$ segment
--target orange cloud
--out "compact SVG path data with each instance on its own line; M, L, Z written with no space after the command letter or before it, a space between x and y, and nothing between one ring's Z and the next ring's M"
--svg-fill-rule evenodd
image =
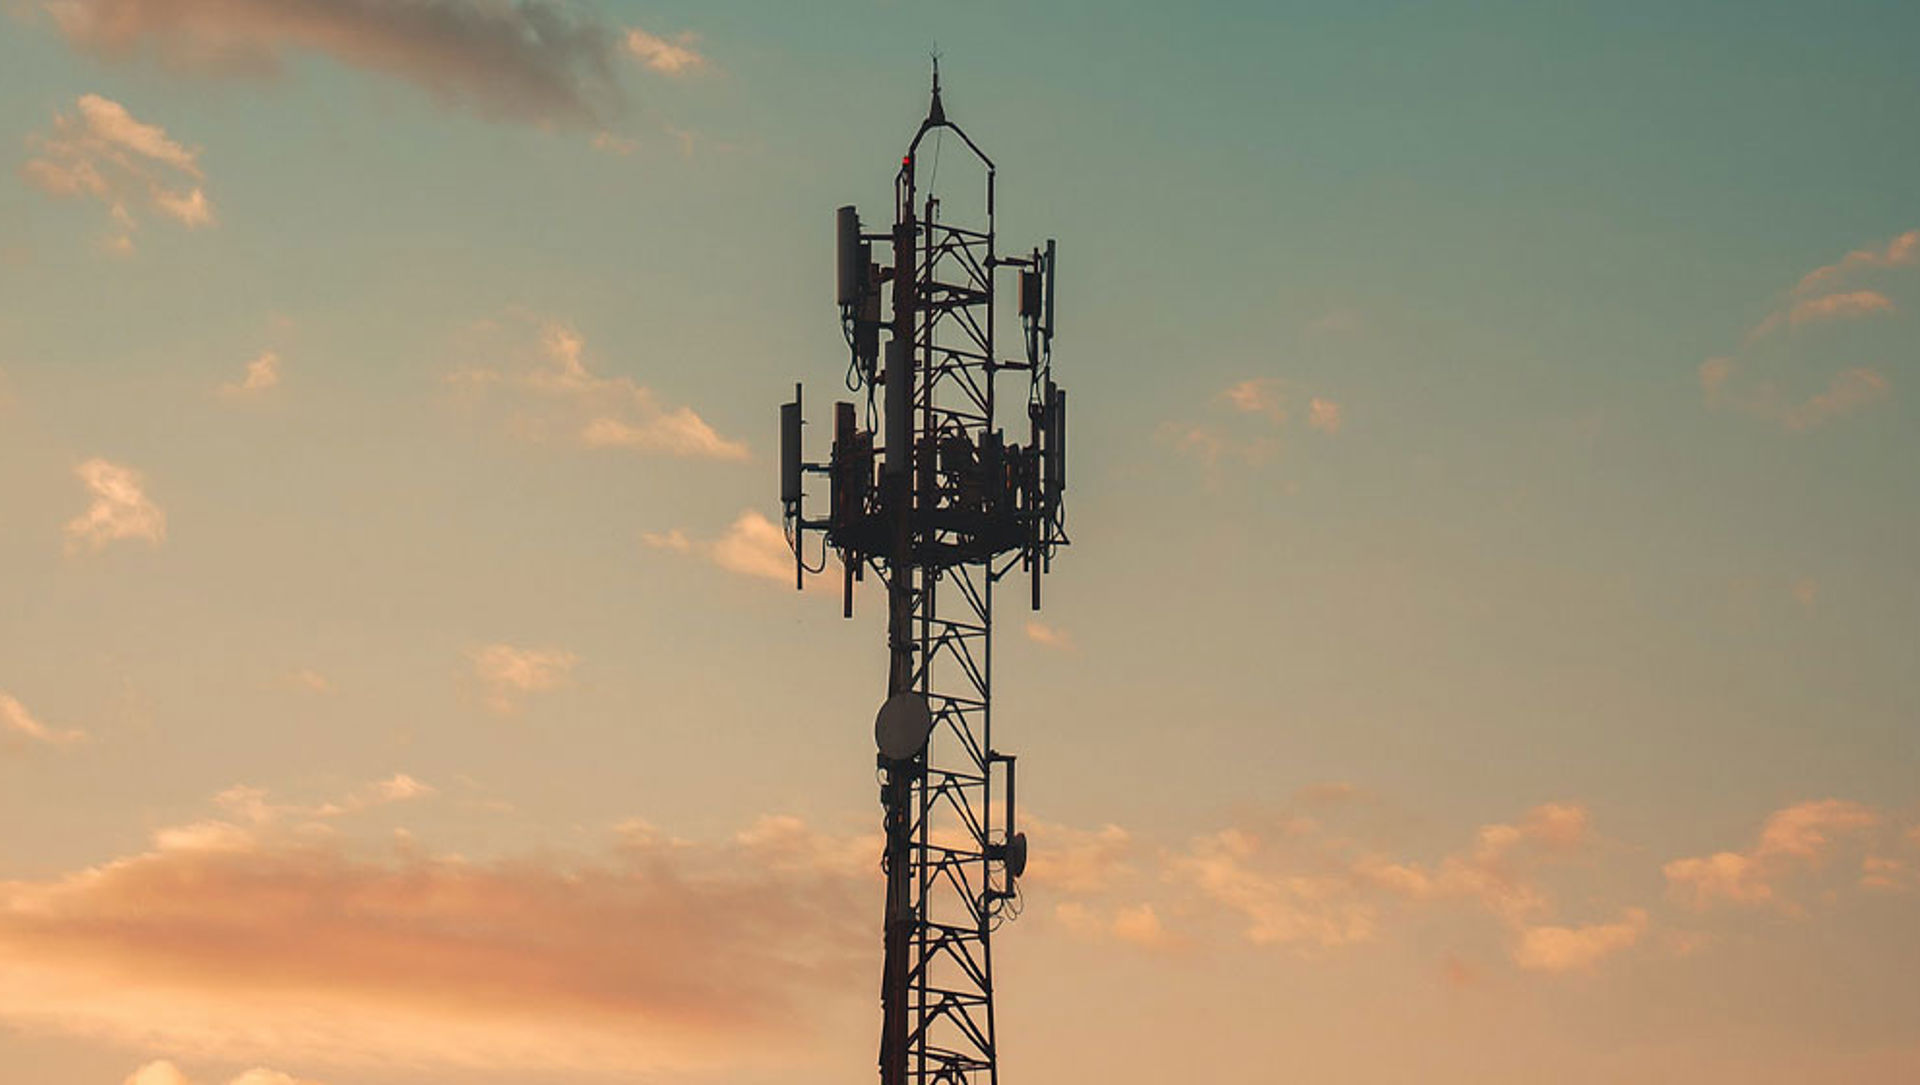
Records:
M1821 267L1803 277L1792 290L1794 294L1803 296L1819 290L1829 289L1838 281L1861 269L1887 268L1912 265L1920 260L1920 229L1900 234L1882 247L1854 250L1837 263Z
M658 36L636 27L627 30L624 40L626 50L653 71L672 76L691 74L704 68L708 62L694 47L698 35L682 33L670 39Z
M1914 867L1904 860L1887 856L1869 855L1862 859L1859 883L1862 888L1889 892L1906 890L1914 884Z
M748 509L741 512L720 536L709 539L695 539L680 529L642 534L643 543L652 548L679 554L700 556L725 571L750 578L775 582L790 587L794 584L796 572L795 558L782 526L756 510ZM838 595L843 589L839 576L807 576L803 585L809 590Z
M610 131L599 131L590 139L589 144L594 150L623 157L633 154L640 146L639 140Z
M1159 947L1172 944L1172 939L1162 924L1152 904L1143 904L1122 908L1115 915L1111 924L1111 930L1114 937L1122 941L1149 947Z
M170 1060L161 1059L144 1064L126 1078L123 1085L196 1085L193 1081ZM256 1067L229 1079L228 1085L320 1085L320 1083L294 1077L286 1073L262 1067Z
M1047 647L1071 651L1075 645L1072 637L1065 631L1037 620L1028 620L1024 626L1024 631L1029 640Z
M1775 423L1791 431L1805 431L1888 398L1892 384L1884 374L1868 367L1849 367L1833 376L1824 390L1810 394L1785 392L1770 381L1740 376L1749 367L1747 357L1763 341L1784 329L1894 314L1899 308L1886 294L1874 289L1841 290L1842 281L1860 270L1910 266L1920 259L1920 231L1909 231L1879 248L1856 250L1837 263L1819 268L1804 277L1783 297L1781 305L1752 328L1736 355L1710 358L1698 368L1699 381L1708 409L1731 410Z
M298 54L320 54L350 67L411 82L439 101L487 116L535 122L586 122L617 110L622 98L613 72L616 32L550 0L481 4L452 0L412 0L402 5L379 0L338 0L320 5L288 0L42 0L70 44L94 56L116 60L152 55L172 71L221 76L278 76Z
M1825 390L1801 400L1790 399L1771 383L1763 382L1746 389L1735 389L1733 379L1738 369L1732 358L1711 358L1699 368L1699 381L1709 408L1731 410L1778 424L1788 430L1798 432L1808 430L1886 399L1892 390L1889 379L1873 369L1849 368L1834 376Z
M166 516L145 494L141 475L132 469L95 457L80 464L74 470L93 498L86 511L65 525L68 554L83 549L97 553L115 540L138 539L157 546L165 540Z
M1827 295L1798 302L1789 310L1789 323L1794 326L1815 322L1855 318L1895 312L1897 307L1885 295L1873 290L1862 290L1845 293Z
M1604 957L1631 947L1637 943L1648 928L1648 913L1642 908L1628 908L1616 922L1575 927L1553 926L1530 926L1521 929L1513 953L1514 962L1521 968L1536 971L1561 972L1589 969Z
M1819 594L1819 583L1812 578L1808 577L1801 577L1791 585L1790 593L1797 603L1809 610L1815 607L1818 602Z
M481 686L484 704L491 710L504 715L516 711L527 695L554 690L565 684L578 660L574 654L566 651L519 648L509 644L497 643L478 648L470 654L474 677Z
M1386 862L1376 857L1363 856L1351 866L1355 875L1393 893L1416 900L1454 898L1472 900L1491 913L1514 925L1547 909L1547 898L1533 880L1532 872L1544 860L1577 852L1591 842L1589 815L1584 807L1571 803L1548 803L1532 808L1518 824L1491 824L1479 829L1472 849L1446 856L1430 870L1414 864Z
M805 1047L809 1010L824 998L857 997L871 978L868 907L876 890L872 841L859 867L827 839L785 822L711 845L630 833L617 851L591 860L536 857L485 863L421 853L407 844L385 853L362 853L268 805L263 818L212 819L191 832L160 833L149 850L47 880L0 883L0 1020L10 1028L82 1034L210 1058L366 1065L400 1061L503 1070L579 1068L626 1074L786 1058Z
M1104 914L1082 902L1066 900L1055 907L1054 918L1068 933L1080 938L1097 941L1109 939L1149 949L1165 949L1177 946L1181 943L1163 925L1153 905L1145 903L1118 908L1110 914Z
M1189 425L1184 423L1167 422L1156 431L1156 439L1180 453L1195 457L1212 473L1224 463L1237 460L1251 466L1257 466L1271 460L1278 450L1278 445L1273 437L1262 433L1244 438L1234 437L1220 427L1208 424Z
M1230 829L1196 838L1172 864L1175 877L1194 888L1204 899L1237 915L1243 922L1244 939L1255 945L1305 945L1332 948L1373 940L1377 933L1379 904L1356 891L1354 880L1345 870L1316 868L1289 869L1274 863L1268 840L1244 829Z
M1319 397L1314 397L1310 400L1308 422L1310 428L1331 434L1339 432L1343 424L1343 412L1341 406L1335 401Z
M1781 419L1787 428L1797 430L1810 428L1832 418L1838 417L1886 398L1890 391L1890 383L1885 376L1871 369L1853 368L1838 374L1825 390L1786 412Z
M77 103L88 134L114 147L126 150L152 161L174 167L184 173L197 178L202 176L197 160L197 152L191 151L174 141L160 127L136 121L120 103L89 93L80 97Z
M331 680L311 668L300 668L287 673L282 678L281 683L289 688L315 694L328 694L334 692L334 686Z
M4 691L0 691L0 743L12 744L27 743L58 746L83 741L86 733L76 729L62 729L51 727L33 716L21 702Z
M749 456L745 444L722 437L689 406L667 407L652 390L626 377L602 377L590 370L583 360L584 341L570 327L550 322L543 328L535 358L497 369L469 368L449 376L450 383L482 395L497 387L515 393L523 408L510 424L513 430L538 441L560 433L586 448L621 448L681 457L739 461Z
M258 828L296 822L302 831L317 833L332 832L326 821L363 812L371 808L436 796L437 789L407 774L402 773L368 784L340 798L309 805L270 802L266 790L241 784L225 789L212 798L224 816L158 829L153 837L162 848L220 848L244 846Z
M1674 860L1664 865L1663 870L1671 892L1690 902L1693 907L1703 909L1718 899L1740 904L1756 904L1774 899L1774 887L1761 871L1760 864L1746 853L1720 852L1709 856Z
M75 114L56 113L51 134L30 136L28 144L34 155L22 168L25 178L43 191L58 197L91 196L107 206L119 233L107 240L110 248L130 252L138 222L133 210L137 202L190 228L212 224L213 211L199 183L205 179L196 152L173 140L162 128L135 120L122 104L92 93L77 98Z
M1283 382L1272 378L1251 378L1232 385L1222 393L1222 398L1237 412L1263 414L1277 422L1284 421Z
M431 797L438 793L436 788L405 773L399 773L368 785L338 801L324 804L313 811L315 817L332 817L358 812L369 808Z
M1135 845L1131 835L1118 825L1108 824L1096 830L1086 830L1028 817L1021 826L1031 840L1029 867L1022 883L1043 887L1050 891L1079 896L1106 892L1136 871L1132 861Z
M1861 804L1843 800L1831 799L1798 803L1769 815L1754 846L1744 851L1721 851L1708 856L1675 859L1662 867L1672 897L1697 910L1704 910L1719 902L1750 906L1778 902L1784 881L1801 871L1819 866L1842 838L1861 834L1881 824L1881 816ZM1797 912L1797 905L1782 903L1788 912Z
M1783 809L1770 816L1764 825L1755 852L1761 856L1781 855L1815 862L1830 848L1838 836L1872 828L1880 823L1880 815L1856 802L1829 799L1801 803Z
M1270 461L1281 447L1276 432L1288 420L1287 382L1273 377L1253 377L1231 384L1215 397L1215 408L1222 406L1229 412L1227 418L1204 422L1166 421L1157 428L1154 439L1181 454L1195 457L1208 469L1210 484L1220 481L1216 473L1223 464L1239 461L1253 467ZM1323 397L1309 397L1307 423L1312 430L1330 434L1339 432L1344 418L1339 403ZM1261 418L1271 425L1259 425Z
M1528 931L1557 929L1538 925L1552 911L1551 900L1537 879L1541 865L1583 851L1592 841L1588 811L1575 803L1549 803L1534 808L1516 823L1486 825L1479 830L1472 846L1430 865L1391 858L1333 835L1312 818L1286 818L1275 831L1236 827L1194 839L1185 851L1167 858L1167 877L1193 888L1203 900L1240 917L1245 939L1256 944L1332 948L1375 940L1392 908L1465 901L1492 915L1517 935L1515 954L1532 953L1540 961L1566 937L1549 933L1529 936Z
M793 556L780 526L758 512L746 511L741 514L721 537L713 543L711 553L713 563L733 573L785 582L794 575Z
M278 354L270 350L262 352L247 364L241 380L221 385L219 391L222 397L232 400L239 400L252 397L276 387L280 382L280 360Z
M641 541L650 547L678 553L690 553L694 547L693 540L680 529L676 528L665 532L642 532Z
M191 1085L190 1079L170 1060L157 1060L143 1065L130 1074L123 1085Z

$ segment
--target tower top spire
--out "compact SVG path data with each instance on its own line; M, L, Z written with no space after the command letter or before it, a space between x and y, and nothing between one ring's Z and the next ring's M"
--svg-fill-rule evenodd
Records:
M932 92L930 109L927 120L929 126L944 125L946 121L941 95L939 65L939 55L937 51L932 54Z

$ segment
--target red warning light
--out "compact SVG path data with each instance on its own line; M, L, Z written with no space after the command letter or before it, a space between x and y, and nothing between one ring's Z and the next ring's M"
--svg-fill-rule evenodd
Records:
M903 155L902 162L903 167L910 167L912 164L912 160L910 155Z

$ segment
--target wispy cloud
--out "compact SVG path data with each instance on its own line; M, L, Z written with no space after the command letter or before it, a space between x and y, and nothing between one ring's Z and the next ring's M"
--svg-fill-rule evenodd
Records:
M590 146L595 150L623 157L631 154L639 148L639 142L634 138L609 131L602 131L594 134L590 141Z
M1270 435L1260 434L1244 437L1216 424L1168 421L1156 429L1156 439L1179 454L1193 457L1212 473L1228 463L1237 462L1252 466L1267 462L1278 452L1278 444Z
M1896 236L1884 245L1851 251L1836 263L1823 266L1807 274L1793 288L1792 293L1797 296L1807 296L1831 289L1839 282L1863 270L1912 266L1920 262L1920 230L1912 230Z
M1789 312L1789 323L1796 326L1823 321L1851 319L1894 312L1898 309L1886 295L1874 290L1859 290L1820 296L1795 303Z
M470 655L473 676L480 686L483 705L502 715L515 713L529 695L551 691L566 685L578 659L573 653L556 649L530 649L496 642L474 650Z
M1284 384L1276 378L1250 378L1231 385L1221 393L1221 398L1237 412L1262 414L1277 422L1284 421L1286 417L1283 395Z
M52 727L32 715L20 701L4 691L0 691L0 745L27 743L38 745L62 746L82 741L87 737L82 730Z
M1802 338L1798 333L1818 326L1899 315L1901 307L1883 290L1848 283L1865 272L1912 266L1920 259L1920 231L1909 231L1880 246L1856 250L1837 262L1811 271L1781 296L1772 311L1750 329L1736 353L1710 358L1698 368L1699 381L1708 409L1727 410L1768 421L1792 431L1805 431L1888 398L1892 385L1886 374L1867 366L1850 366L1830 377L1824 391L1785 391L1778 382L1753 373L1755 359Z
M1065 901L1055 906L1053 915L1063 928L1077 937L1092 939L1109 939L1147 949L1169 949L1185 945L1186 941L1173 933L1166 927L1153 904L1143 903L1104 909L1078 901Z
M587 123L618 111L622 97L613 65L622 35L570 6L545 0L256 0L45 0L44 8L73 47L107 60L155 58L170 72L221 77L278 76L302 55L324 56L346 66L410 83L441 103L489 117L541 123Z
M629 27L626 32L624 43L626 50L651 70L671 76L692 74L706 67L708 59L694 48L698 36L686 31L669 38L655 35L637 27Z
M1338 433L1343 426L1344 416L1340 404L1330 399L1315 396L1311 398L1309 406L1308 424L1310 428L1331 434Z
M1199 460L1215 481L1222 466L1236 462L1256 466L1272 460L1281 449L1278 435L1292 416L1291 400L1298 394L1287 381L1272 377L1251 377L1231 383L1213 398L1214 417L1198 422L1176 420L1163 423L1156 431L1156 440L1178 453ZM1307 426L1311 430L1330 435L1338 432L1343 421L1340 404L1324 396L1307 396Z
M78 98L75 113L56 113L51 132L28 137L31 157L22 168L26 178L43 191L59 197L89 196L108 207L117 232L108 239L109 248L130 252L139 222L135 208L153 211L190 228L211 225L214 213L201 185L205 178L198 161L199 152L183 146L158 126L138 121L119 103L92 93Z
M560 436L586 448L617 448L689 458L741 461L749 456L744 443L721 436L690 407L665 405L654 391L629 378L599 376L584 363L584 340L570 327L551 322L543 326L536 349L503 366L465 368L449 375L450 384L483 397L498 391L511 395L515 412L509 424L513 430L537 441Z
M137 471L97 457L79 464L74 470L92 497L87 510L66 524L67 549L70 554L82 550L97 552L116 540L135 539L157 545L164 541L166 530L166 514L144 493L142 477Z
M1806 431L1886 399L1891 393L1891 381L1878 371L1863 367L1848 368L1833 376L1824 390L1799 398L1791 397L1772 381L1738 382L1739 365L1733 358L1717 357L1702 364L1697 374L1708 408L1730 410L1777 424L1790 431Z
M219 393L231 402L249 399L278 386L280 382L280 358L273 350L262 352L247 364L243 374L238 380L220 385Z
M387 779L371 782L337 798L311 803L274 801L265 789L248 785L234 785L214 795L212 801L221 813L217 816L155 830L154 843L163 850L231 850L246 848L261 832L289 828L306 837L324 836L337 831L329 822L388 805L433 797L439 793L435 787L401 772Z
M335 688L332 681L317 671L310 668L298 668L284 675L282 681L289 688L313 694L331 694Z
M691 553L695 547L693 540L681 529L675 528L665 532L643 532L641 536L642 542L649 547L676 553Z
M1920 871L1916 871L1914 864L1902 857L1868 854L1861 859L1859 886L1863 889L1882 892L1905 892L1920 887Z
M1076 646L1073 638L1064 630L1035 619L1029 619L1024 626L1024 631L1029 640L1047 647L1063 650L1073 650Z
M1022 825L1033 842L1027 882L1060 893L1080 897L1107 893L1136 873L1142 849L1131 833L1111 822L1096 829L1084 829L1031 817Z
M758 511L749 509L741 512L722 533L710 538L696 538L677 528L664 532L643 533L642 540L648 547L672 553L704 558L725 571L750 578L792 585L795 577L795 558L782 526ZM836 577L809 576L804 583L811 589L836 592L843 590Z
M1786 306L1769 314L1748 333L1746 343L1751 345L1786 329L1797 330L1809 325L1852 320L1879 315L1891 315L1898 312L1898 306L1881 291L1869 289L1863 289L1790 300Z
M373 782L335 801L324 803L312 809L311 816L327 818L356 813L372 808L433 797L438 794L438 789L408 774L398 773L390 777Z

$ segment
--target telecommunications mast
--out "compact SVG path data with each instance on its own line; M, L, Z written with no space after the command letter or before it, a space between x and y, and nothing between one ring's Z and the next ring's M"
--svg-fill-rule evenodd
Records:
M852 617L854 584L870 570L888 592L888 697L875 720L886 842L880 1074L882 1085L992 1085L998 1081L990 933L1018 911L1027 844L1015 821L1015 760L993 746L990 715L991 607L994 583L1018 572L1038 610L1042 575L1064 544L1065 394L1051 378L1055 242L1014 257L998 254L994 229L995 165L943 111L936 61L930 110L900 162L891 228L867 233L853 206L838 211L838 304L850 351L846 386L865 401L835 403L832 450L827 463L804 462L800 394L782 408L782 505L798 581L824 570L829 550L841 564L845 616ZM959 143L946 175L978 174L984 199L975 218L956 216L931 189L947 132ZM1016 276L1020 357L995 354L996 279ZM809 474L827 476L829 499L825 516L809 516L803 484ZM809 567L807 538L821 533L819 564ZM1015 444L997 420L996 409L1013 415ZM921 154L933 154L923 192Z

